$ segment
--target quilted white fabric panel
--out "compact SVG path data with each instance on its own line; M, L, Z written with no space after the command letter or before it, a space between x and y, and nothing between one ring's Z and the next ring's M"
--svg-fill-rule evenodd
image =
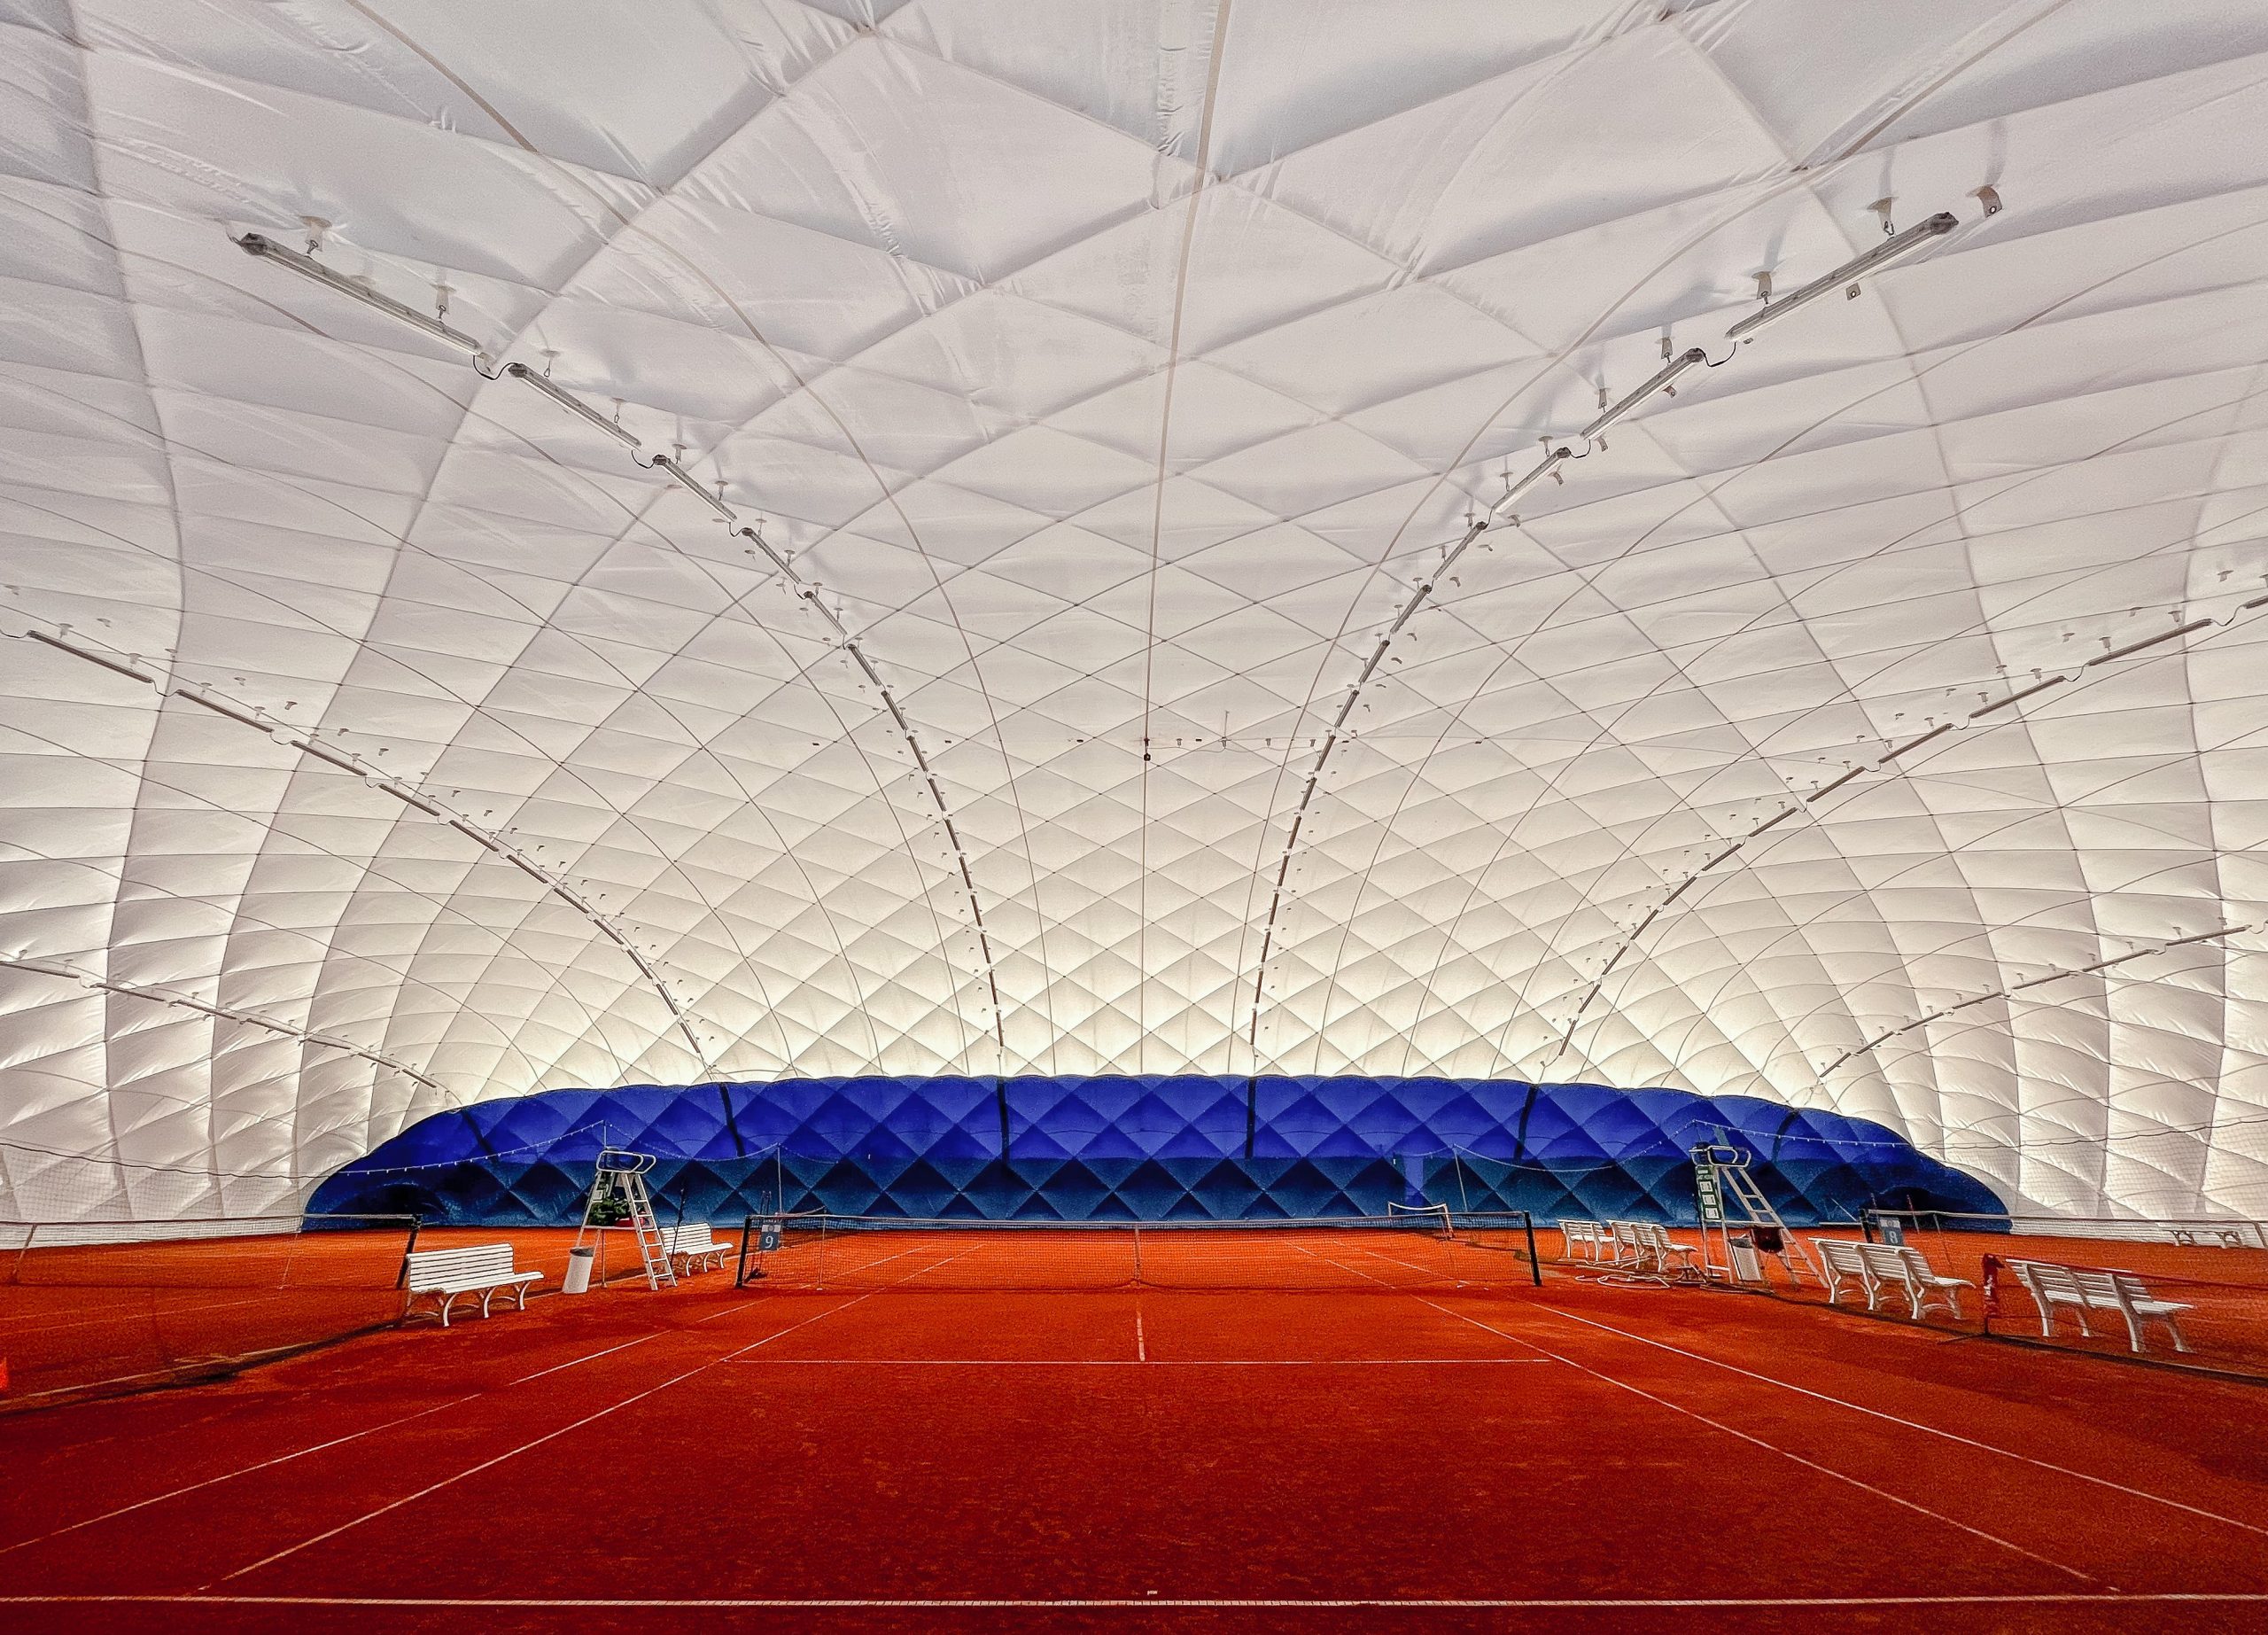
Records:
M0 1214L268 1208L429 1110L548 1086L873 1071L1437 1073L1753 1092L1886 1121L2014 1196L2058 1209L2268 1212L2268 13L2254 0L1941 0L1924 7L1766 0L722 0L458 5L444 0L0 0ZM1740 318L1941 210L1959 224L1880 274L1728 342ZM487 354L466 354L230 241L253 231L447 322ZM1709 360L1596 440L1580 428L1686 346ZM1442 567L1503 488L1558 445L1572 457ZM514 362L616 421L640 453L505 370Z

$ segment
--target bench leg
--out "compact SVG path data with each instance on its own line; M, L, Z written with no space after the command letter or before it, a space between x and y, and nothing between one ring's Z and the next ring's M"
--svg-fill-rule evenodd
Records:
M520 1283L516 1287L517 1301L517 1309L524 1311L526 1296L532 1285L527 1283Z
M2178 1353L2186 1353L2189 1350L2174 1317L2170 1314L2162 1319L2169 1331Z
M449 1327L451 1311L456 1294L452 1293L442 1296L440 1304L439 1312L442 1327Z
M492 1287L482 1291L481 1310L484 1320L490 1315L490 1306L495 1289Z

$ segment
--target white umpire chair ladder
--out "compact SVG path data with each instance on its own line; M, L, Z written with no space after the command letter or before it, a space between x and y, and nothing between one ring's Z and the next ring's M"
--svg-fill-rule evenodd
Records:
M1764 1282L1762 1254L1753 1244L1752 1229L1762 1228L1778 1232L1782 1247L1775 1257L1799 1287L1808 1272L1813 1281L1824 1284L1825 1277L1811 1259L1807 1247L1793 1234L1749 1171L1751 1153L1725 1143L1703 1143L1691 1148L1701 1230L1702 1273L1712 1281L1752 1284Z
M638 1246L649 1289L677 1286L678 1281L668 1244L659 1226L645 1178L656 1162L655 1156L608 1148L599 1154L594 1180L576 1247L581 1248L588 1235L601 1229L594 1219L608 1199L619 1203Z

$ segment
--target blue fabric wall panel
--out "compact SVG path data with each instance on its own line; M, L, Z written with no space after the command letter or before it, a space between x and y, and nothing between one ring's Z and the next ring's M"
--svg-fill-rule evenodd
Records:
M656 1154L653 1184L669 1218L681 1195L688 1217L725 1220L745 1213L822 1207L843 1213L1074 1219L1222 1218L1383 1213L1390 1203L1427 1199L1464 1209L1691 1221L1694 1206L1689 1148L1726 1131L1756 1156L1758 1180L1790 1221L1845 1220L1869 1204L1995 1211L2000 1203L1982 1184L1928 1157L1880 1125L1748 1098L1588 1086L1437 1079L1102 1076L1058 1078L875 1078L546 1093L432 1116L330 1178L310 1206L316 1212L416 1212L432 1221L552 1225L578 1218L597 1153L607 1143Z

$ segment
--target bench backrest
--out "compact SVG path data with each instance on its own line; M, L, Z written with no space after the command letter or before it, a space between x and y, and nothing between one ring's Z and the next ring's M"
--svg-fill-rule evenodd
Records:
M1578 1241L1598 1242L1600 1235L1600 1224L1595 1221L1584 1221L1562 1218L1557 1222L1557 1228L1570 1242Z
M2149 1301L2150 1293L2139 1276L2131 1273L2067 1266L2051 1263L2011 1259L2008 1265L2042 1294L2050 1293L2100 1309L2124 1308L2131 1301Z
M1814 1240L1826 1264L1838 1271L1863 1276L1868 1269L1866 1261L1860 1251L1867 1246L1848 1240L1821 1238Z
M406 1257L405 1285L412 1290L429 1289L440 1284L470 1281L487 1277L503 1277L514 1274L512 1245L503 1243L412 1252Z
M1878 1278L1905 1284L1934 1276L1926 1260L1917 1250L1906 1247L1862 1242L1853 1245L1866 1266Z
M662 1228L662 1238L665 1252L703 1252L721 1246L712 1238L710 1223L686 1223Z

